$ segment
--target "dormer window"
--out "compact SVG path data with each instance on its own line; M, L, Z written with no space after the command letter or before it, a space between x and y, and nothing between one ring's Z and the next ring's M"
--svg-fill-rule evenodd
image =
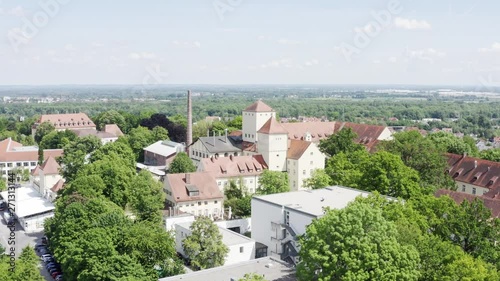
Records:
M475 174L472 180L475 181L480 178L480 177L482 174L483 173L479 172Z
M195 185L189 184L187 185L186 186L186 190L189 197L198 196L199 196L199 192L198 188Z
M453 177L457 177L463 172L463 168L460 169L456 172L455 173Z
M493 176L495 177L492 177L488 183L488 185L492 185L497 181L499 177L497 176Z

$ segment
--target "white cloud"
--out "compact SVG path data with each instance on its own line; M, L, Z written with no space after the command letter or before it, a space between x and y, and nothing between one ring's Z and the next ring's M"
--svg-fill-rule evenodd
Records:
M276 68L285 67L290 68L293 66L292 63L292 59L288 58L283 58L281 59L276 59L264 64L262 64L261 63L260 68L266 69L267 68Z
M16 6L8 11L8 14L13 16L20 17L25 17L26 13L26 10L21 6Z
M410 30L430 30L432 27L430 23L425 20L408 19L399 17L396 17L394 21L394 25L398 28L400 28Z
M309 60L304 63L305 66L312 66L320 64L318 63L320 62L316 59L311 59L313 60Z
M285 45L298 45L302 43L300 41L292 40L284 38L281 38L277 40L277 43Z
M156 54L151 52L133 52L128 55L128 58L135 60L144 59L152 59L156 58Z
M100 42L92 42L91 46L95 48L103 47L105 45Z
M391 57L387 60L392 63L396 63L398 60L398 58L396 57Z
M487 48L481 48L477 50L482 53L489 52L493 52L500 51L500 42L496 42L492 44L491 47Z
M183 41L176 40L172 41L172 43L177 46L188 48L201 48L201 43L198 41L192 41L194 42L188 41Z
M5 13L4 9L0 7L0 15L4 15Z
M373 25L369 24L368 24L363 27L356 27L354 28L354 32L359 33L366 33L368 34L375 30L374 29Z
M68 50L66 51L73 52L78 50L74 47L74 45L72 44L66 44L65 46L65 50Z
M411 59L418 59L430 62L430 63L434 63L435 58L441 58L446 56L446 53L432 48L426 48L428 49L412 50L407 50L407 51L406 55Z
M372 63L375 64L379 64L382 62L379 60L373 60Z

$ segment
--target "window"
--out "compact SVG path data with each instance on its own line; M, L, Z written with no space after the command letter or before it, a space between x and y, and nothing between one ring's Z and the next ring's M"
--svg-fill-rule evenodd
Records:
M3 167L1 168L5 167L5 163L0 163L0 167Z
M252 178L251 180L250 178L250 184L254 183L253 182Z
M310 151L310 155L313 155L315 153L311 152Z
M221 182L219 180L218 185L219 186L221 186Z
M29 162L24 162L23 165L25 167L29 166Z
M244 247L240 247L240 253L243 253L244 251Z
M16 163L17 168L18 167L21 167L22 165L22 163L18 162L20 163Z
M472 194L474 194L475 196L476 192L476 188L472 188Z
M303 175L306 175L306 170L303 170Z
M202 201L198 202L198 206L201 206L201 202Z
M216 200L215 199L214 204L217 204L219 202Z
M278 154L275 156L279 157L279 154Z
M465 192L466 190L466 188L464 184L462 187L462 192Z
M313 165L313 161L310 161L310 165Z
M35 162L31 162L31 166L36 166L38 164Z
M208 201L204 201L204 204L207 205L208 205Z

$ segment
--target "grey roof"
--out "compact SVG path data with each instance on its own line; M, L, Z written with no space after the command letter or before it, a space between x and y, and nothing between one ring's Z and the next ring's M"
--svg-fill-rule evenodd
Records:
M322 189L312 190L305 190L283 193L260 196L253 197L252 200L256 200L266 202L280 206L282 206L286 209L301 212L313 217L318 217L324 215L323 208L325 207L329 207L333 209L340 209L344 208L358 196L367 197L370 193L368 192L341 186L331 186Z
M209 137L200 137L198 141L201 141L210 153L214 153L235 152L240 152L241 150L242 149L237 146L238 143L237 138L235 138L231 136L226 137L226 136L213 136Z
M183 144L170 141L166 140L168 141L158 141L143 149L143 150L160 155L167 157L178 152L180 152L184 150L184 146Z
M269 257L263 257L265 258L256 259L236 264L209 269L160 279L158 281L171 281L175 280L190 281L208 280L211 281L229 281L232 279L237 280L243 277L247 273L255 273L259 275L264 276L265 280L272 281L296 281L295 271L296 271L294 267L282 261L279 261Z

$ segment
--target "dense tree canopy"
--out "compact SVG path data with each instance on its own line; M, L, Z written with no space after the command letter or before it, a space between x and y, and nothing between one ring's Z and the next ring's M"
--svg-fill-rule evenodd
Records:
M288 174L284 172L264 170L261 175L259 179L258 186L256 193L261 195L270 194L281 193L290 191L289 183L288 178Z
M148 118L143 119L140 123L140 125L147 128L151 130L155 127L159 126L167 130L170 137L173 141L181 143L186 141L186 127L181 124L177 124L168 119L164 114L155 113Z
M351 128L343 128L338 132L330 136L326 139L320 141L319 147L322 152L328 155L332 156L337 154L341 152L348 153L352 153L361 150L365 150L364 146L353 141L357 138L357 133L353 132Z
M205 269L220 266L224 264L226 256L229 251L227 247L222 241L222 235L219 231L218 226L213 223L209 217L200 216L190 225L191 234L182 241L185 254L187 255L191 263L191 265L198 269Z
M59 162L61 163L62 173L63 176L66 180L68 182L74 179L78 171L84 166L87 161L87 156L89 155L101 147L101 143L100 139L94 136L90 135L76 139L64 147L64 153Z
M115 110L110 110L99 113L95 118L93 118L94 123L99 131L103 129L105 125L110 124L115 124L123 131L128 131L125 129L128 129L127 123L124 116Z
M301 249L299 253L301 260L297 268L297 274L300 280L351 280L355 281L368 280L418 280L419 254L413 246L401 245L397 240L397 230L395 225L383 217L380 209L374 209L368 204L356 202L341 210L327 210L324 216L314 220L307 228L305 235L300 238Z
M329 175L322 169L317 169L312 172L312 173L310 177L304 180L304 186L305 188L314 189L318 189L326 187L330 185L331 183L331 179Z
M44 122L37 126L36 132L34 136L34 140L38 143L40 143L45 135L47 135L52 132L56 130L55 129L54 125L49 122Z
M188 173L195 172L196 168L192 161L189 157L186 152L181 152L176 155L174 159L170 164L168 172L172 174L177 173Z

